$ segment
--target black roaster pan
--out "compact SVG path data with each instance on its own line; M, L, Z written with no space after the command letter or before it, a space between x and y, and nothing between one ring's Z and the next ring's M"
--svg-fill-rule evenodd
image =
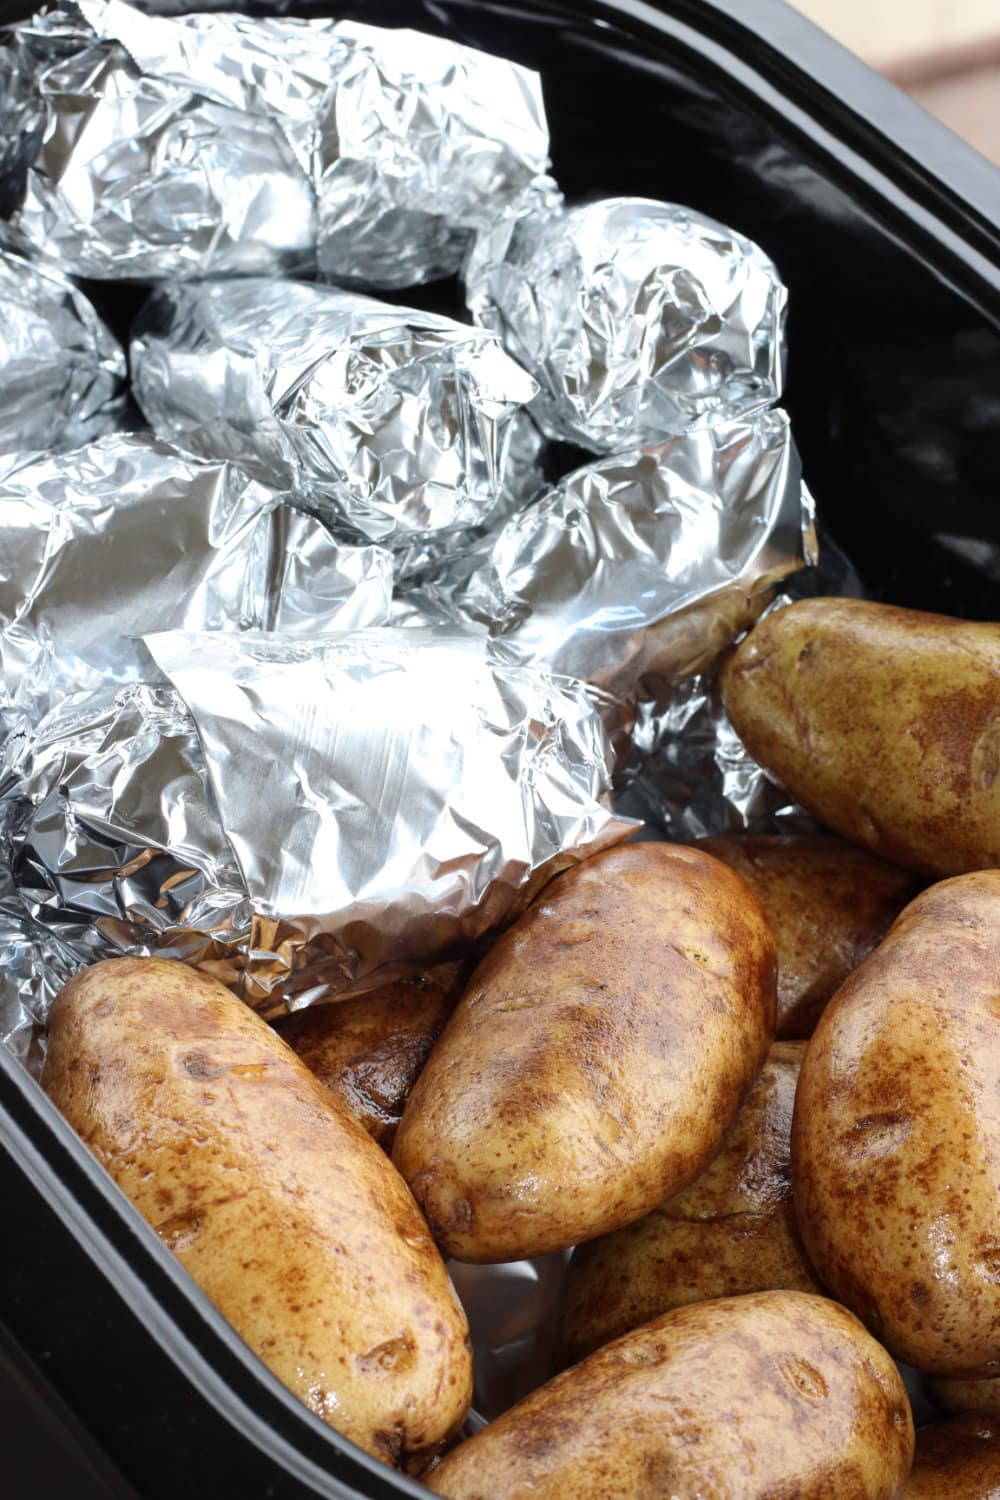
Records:
M507 55L541 70L552 131L554 171L569 196L636 194L687 203L741 229L773 256L790 291L788 407L825 532L845 550L872 592L893 602L977 618L1000 616L1000 172L779 0L493 0L349 0L335 12L380 24L413 26ZM16 1061L0 1046L0 1488L7 1500L141 1496L150 1500L284 1500L288 1497L383 1497L427 1494L339 1437L289 1395L245 1347L108 1179ZM123 329L137 300L133 288L102 288L102 308ZM331 13L334 5L307 2L286 7L294 14ZM0 20L37 7L0 0ZM260 14L278 9L261 1L241 7Z

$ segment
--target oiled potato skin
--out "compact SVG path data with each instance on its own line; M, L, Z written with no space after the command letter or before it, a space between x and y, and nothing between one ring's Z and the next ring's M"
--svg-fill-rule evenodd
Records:
M339 1107L265 1022L216 981L178 963L149 959L118 959L85 969L65 987L53 1006L43 1086L85 1143L252 1349L318 1416L382 1459L420 1466L462 1422L472 1394L466 1322L441 1261L406 1186L365 1131Z
M426 1482L448 1500L627 1500L658 1497L686 1500L892 1500L901 1493L913 1452L913 1426L904 1386L890 1358L849 1313L826 1299L793 1292L771 1292L679 1308L605 1347L538 1390L451 1453Z
M406 1099L457 998L462 965L454 964L431 969L425 976L393 982L350 1000L310 1008L281 1018L273 1023L280 1036L385 1150L391 1150Z
M732 1125L719 1154L695 1181L638 1222L577 1248L567 1271L562 1312L562 1347L569 1362L577 1360L599 1346L673 1308L710 1299L775 1289L821 1291L804 1251L795 1218L791 1186L790 1135L796 1087L805 1042L775 1043L746 1101Z
M994 1377L968 1378L934 1377L929 1383L933 1396L948 1410L954 1412L979 1412L1000 1417L1000 1374Z
M992 1417L970 1414L931 1425L918 1432L912 1473L904 1491L905 1500L1000 1500L1000 1426Z
M408 1101L392 1158L411 1186L442 1248L457 1259L482 1262L509 1260L559 1249L632 1222L696 1176L717 1148L765 1057L774 1027L774 951L763 914L749 889L720 862L689 848L649 842L608 851L561 875L493 947L474 974Z
M793 1124L793 1179L797 1214L808 1253L832 1294L853 1309L899 1358L933 1374L990 1375L1000 1369L1000 871L985 870L937 884L911 902L882 944L845 983L822 1017L802 1065Z
M820 598L800 601L761 620L724 664L721 679L725 704L735 729L753 756L827 826L892 863L931 876L943 876L1000 865L1000 625L972 623L860 600Z
M877 946L903 907L917 894L920 882L912 873L902 871L842 839L827 835L792 835L758 836L736 834L700 840L697 845L729 865L745 880L760 900L775 939L778 962L778 1039L799 1039L811 1036L822 1010L848 975Z

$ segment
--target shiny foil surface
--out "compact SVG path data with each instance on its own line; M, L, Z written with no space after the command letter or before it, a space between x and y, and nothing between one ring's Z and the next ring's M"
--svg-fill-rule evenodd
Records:
M14 703L34 716L63 694L109 681L119 683L147 676L151 665L140 638L144 631L171 628L218 630L274 629L311 636L322 630L381 624L388 616L392 585L391 558L383 549L337 542L321 521L282 503L277 494L228 462L204 462L149 434L114 434L66 454L29 455L0 472L0 705Z
M136 397L159 433L206 457L233 459L267 482L297 491L356 534L395 547L486 522L501 496L511 418L537 391L536 383L504 352L494 334L435 315L389 305L349 291L298 282L254 279L186 284L156 292L142 313L130 351Z
M501 59L431 36L344 22L195 14L172 18L150 17L119 0L79 0L14 27L11 75L36 80L8 112L9 147L0 156L0 200L20 201L12 226L22 241L54 255L71 274L110 279L155 280L213 274L260 274L316 268L331 279L389 288L411 285L457 271L470 235L548 163L548 136L537 75Z
M125 412L126 370L123 351L82 292L52 267L36 265L26 258L0 248L0 453L74 447L122 426Z
M134 684L69 697L33 727L14 728L0 760L0 819L20 909L28 922L42 923L85 962L119 952L162 952L205 966L267 1015L359 988L417 964L471 948L514 916L543 883L567 864L630 835L636 825L610 812L610 750L583 686L514 660L477 630L426 631L370 629L305 640L276 634L160 633L145 640L168 685ZM27 1023L24 952L3 998L8 1034ZM32 1004L37 1014L57 988L55 975ZM35 950L35 978L46 956Z
M760 613L775 582L816 559L813 509L784 412L773 410L697 428L671 441L605 458L579 469L453 563L450 572L409 596L413 621L464 617L479 621L521 657L578 678L627 706L640 697L659 697L671 684L701 671ZM396 619L408 599L395 603Z
M477 321L500 332L508 349L537 379L541 389L533 410L547 433L602 453L664 440L707 417L728 419L766 406L781 396L783 380L783 323L786 294L772 261L750 240L686 207L637 198L612 198L568 209L544 194L497 218L478 238L465 269L468 303Z

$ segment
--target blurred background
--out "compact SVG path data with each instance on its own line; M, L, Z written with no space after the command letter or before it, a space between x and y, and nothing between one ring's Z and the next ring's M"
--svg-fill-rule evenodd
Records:
M1000 164L1000 0L792 0L798 9L905 90L988 157Z

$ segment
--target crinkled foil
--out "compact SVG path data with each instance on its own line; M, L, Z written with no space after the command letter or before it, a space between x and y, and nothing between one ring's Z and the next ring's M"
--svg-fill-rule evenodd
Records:
M349 546L335 540L320 520L282 504L276 494L228 462L201 462L149 434L112 435L66 454L28 456L0 476L0 697L35 714L54 697L109 680L119 683L148 675L151 664L139 637L145 631L174 627L213 630L275 629L312 636L326 630L381 624L388 618L392 584L391 557L382 548Z
M774 583L816 558L813 510L784 412L773 410L697 428L669 442L599 460L576 471L468 553L456 558L450 573L408 596L413 619L473 618L523 657L585 681L618 703L633 707L638 697L661 699L672 684L703 670L764 608ZM405 598L393 607L398 620Z
M33 264L23 256L0 250L0 453L47 448L71 448L123 425L126 395L125 355L86 297L55 269Z
M513 917L544 881L575 860L630 835L635 825L609 811L609 747L583 687L512 660L481 633L375 629L305 641L276 635L165 633L146 638L150 651L174 685L135 684L79 695L55 707L34 730L21 725L9 735L0 764L0 815L20 909L86 962L120 952L164 952L208 968L267 1015L360 987L405 967L469 948ZM15 974L3 1001L8 1035L43 1014L62 973L47 978L30 1006ZM44 951L34 959L34 981L45 968Z
M770 259L752 241L688 208L645 199L616 198L568 209L543 193L527 213L524 204L494 220L479 236L465 270L469 305L478 321L502 333L507 349L538 379L541 389L533 409L544 430L602 453L662 441L706 417L729 418L763 408L781 396L785 290Z
M233 459L263 479L301 494L363 537L392 545L484 523L500 499L511 418L538 388L503 350L494 334L432 314L389 305L348 291L296 282L250 279L181 285L155 294L144 311L130 351L136 394L146 416L159 432L202 456Z
M537 75L511 63L430 35L343 22L197 14L168 19L150 17L119 0L79 0L13 28L13 79L36 78L34 93L9 112L8 131L17 144L1 156L0 202L20 204L12 224L23 241L58 257L68 272L97 278L153 280L210 274L266 274L316 266L332 279L384 287L404 287L458 270L469 237L547 164L548 136Z

